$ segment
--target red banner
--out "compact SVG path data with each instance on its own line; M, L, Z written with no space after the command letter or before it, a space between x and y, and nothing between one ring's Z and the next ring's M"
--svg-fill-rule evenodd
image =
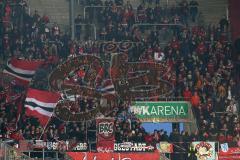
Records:
M74 160L159 160L160 158L160 154L158 152L150 153L102 153L84 152L67 152L68 155Z
M219 156L218 160L240 160L240 155L224 155L226 156L219 155Z
M219 155L219 160L240 160L240 148L238 147L234 148L229 148L227 152L220 151L218 157Z
M115 135L114 134L114 119L112 118L104 118L102 119L96 119L97 131L97 151L100 152L113 152L114 148Z

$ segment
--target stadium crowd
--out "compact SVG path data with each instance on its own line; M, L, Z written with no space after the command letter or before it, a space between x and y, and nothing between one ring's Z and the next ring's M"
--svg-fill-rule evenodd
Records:
M166 61L174 66L175 77L171 80L175 87L173 97L183 97L184 100L191 102L199 130L192 133L184 131L180 133L177 127L169 136L165 130L155 130L154 133L147 133L141 125L141 122L135 118L133 114L128 112L129 103L124 101L118 102L117 107L110 116L116 117L115 122L116 132L115 137L117 142L131 141L136 142L145 142L149 144L155 144L161 141L166 141L173 142L181 146L187 150L188 142L203 140L219 141L219 143L228 142L230 146L240 146L240 136L239 97L240 93L239 74L235 64L235 58L232 45L228 40L228 35L227 24L216 26L195 26L187 27L190 22L196 24L198 9L197 10L198 3L195 1L188 2L184 0L179 5L171 8L160 7L157 0L153 6L152 1L146 2L138 6L136 14L129 2L125 4L120 9L117 7L123 3L117 0L115 2L111 1L105 1L105 5L110 6L99 11L98 21L100 28L104 28L99 33L98 41L93 40L88 37L84 40L79 39L71 40L67 33L63 33L57 24L50 25L48 15L40 16L36 10L33 15L28 15L25 8L28 4L23 1L15 1L16 4L0 2L4 9L1 26L2 47L1 54L2 62L11 57L15 57L32 60L35 59L45 59L46 63L41 69L46 75L41 78L35 78L31 85L32 87L42 89L47 89L47 83L44 79L52 69L69 57L70 55L95 54L103 58L103 59L110 55L105 53L102 41L111 41L115 42L127 40L135 42L130 50L123 52L128 54L130 61L145 61L161 63L161 61ZM42 138L50 141L55 140L65 140L70 139L74 141L87 141L87 139L95 140L95 134L88 132L86 128L90 130L97 129L94 121L84 123L70 122L63 122L55 117L51 119L46 129L41 127L36 119L32 117L26 117L23 110L20 120L17 120L17 107L24 98L18 97L21 101L10 101L8 95L14 91L14 95L22 95L26 92L25 88L11 82L10 89L2 81L1 90L1 136L7 138L11 137L17 140ZM136 23L165 23L182 24L186 27L171 27L161 26L155 31L151 31L151 34L145 34L146 29L132 25ZM172 37L168 44L164 47L160 45L161 39L160 30L167 30L172 33ZM81 99L81 105L87 107L89 105L87 100ZM15 124L17 122L17 130L13 132L14 128L9 128L9 124ZM103 1L98 0L95 5L102 5ZM156 54L160 54L162 58L160 60L156 58ZM41 133L45 129L45 133ZM108 79L109 74L106 75Z

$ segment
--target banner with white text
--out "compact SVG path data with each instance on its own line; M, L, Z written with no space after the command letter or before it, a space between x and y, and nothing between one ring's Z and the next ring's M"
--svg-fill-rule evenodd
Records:
M128 142L124 142L122 143L114 143L114 152L153 152L155 148L153 146L149 145L148 145L145 143L136 143Z
M114 148L115 133L114 132L114 119L112 118L103 118L101 119L96 119L97 133L97 151L100 152L113 152Z
M162 102L140 101L135 101L137 102L133 102L130 108L130 111L134 113L138 119L142 121L143 122L188 122L190 121L190 117L189 110L190 105L188 102L182 101L172 101Z

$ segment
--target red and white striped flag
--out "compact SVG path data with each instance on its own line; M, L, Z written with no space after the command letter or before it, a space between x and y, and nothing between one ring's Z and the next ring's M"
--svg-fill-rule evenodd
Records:
M40 66L44 64L44 61L42 60L34 60L32 61L20 59L15 58L11 58L7 63L7 65L3 72L4 73L8 74L16 78L16 80L23 84L24 85L28 85L31 80L33 77L36 71Z
M43 126L47 125L49 118L53 115L54 109L55 108L60 97L60 95L61 94L52 92L39 90L35 89L29 88L27 94L25 102L26 115L28 116L32 116L38 119L41 125Z
M102 90L101 88L101 91L103 95L103 97L111 96L115 96L116 94L114 86L111 79L108 79L104 80L102 87L103 86Z

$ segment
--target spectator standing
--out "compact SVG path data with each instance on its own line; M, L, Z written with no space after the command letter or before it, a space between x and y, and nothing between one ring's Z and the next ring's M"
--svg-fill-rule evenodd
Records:
M198 91L195 91L193 96L191 97L191 101L192 107L196 116L196 120L197 118L199 121L200 115L200 111L199 113L200 109L199 111L200 103L200 98L197 92Z
M184 88L186 89L183 91L183 96L185 101L190 101L192 97L192 92L190 91L188 86Z
M228 21L225 16L223 16L219 23L221 32L223 32L227 31L228 27L228 23L229 25Z
M83 16L79 15L78 16L75 20L75 26L76 36L77 40L80 40L81 31L82 27L81 24L83 21L82 17Z
M196 19L198 12L198 5L199 5L197 1L196 0L192 0L192 2L191 0L189 4L190 10L191 21L192 20L194 23L196 20Z
M238 113L237 110L236 102L235 104L233 100L231 100L229 105L227 106L226 111L227 112L230 114L237 114Z

